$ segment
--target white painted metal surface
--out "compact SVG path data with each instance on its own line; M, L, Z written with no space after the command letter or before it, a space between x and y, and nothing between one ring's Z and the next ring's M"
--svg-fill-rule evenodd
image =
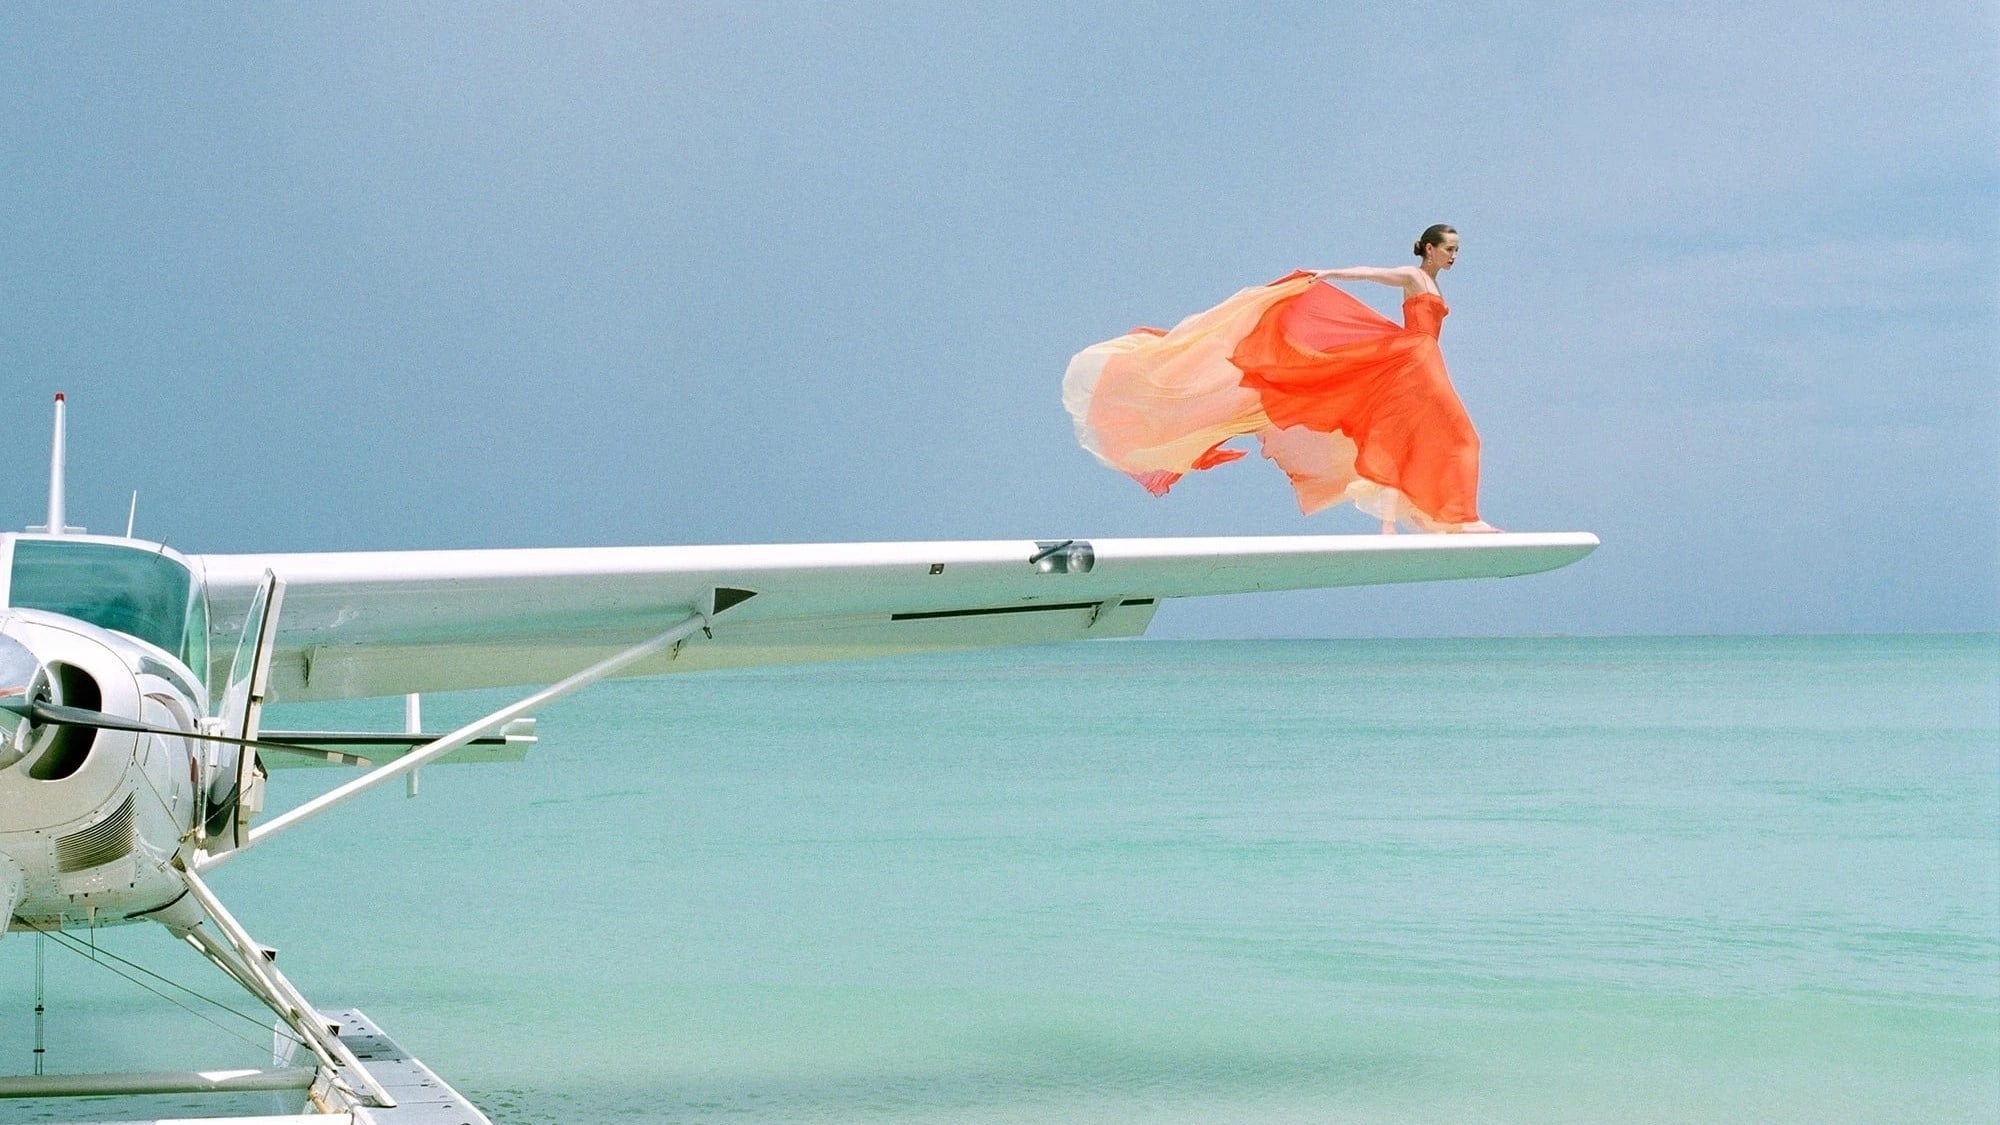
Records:
M642 661L623 671L627 675L1143 633L1160 598L1532 574L1568 565L1598 546L1593 534L1430 535L1093 540L1095 562L1086 572L1044 573L1029 561L1044 547L1035 540L191 556L189 561L207 582L215 631L234 630L267 568L287 580L287 606L271 676L273 699L329 699L549 681L657 632L718 585L757 591L710 644Z
M75 1121L69 1125L365 1125L356 1121L351 1113L261 1113L255 1117L155 1117L149 1121Z
M361 1011L352 1009L323 1014L351 1058L364 1060L371 1080L392 1093L394 1106L345 1105L337 1090L307 1066L271 1070L51 1076L45 1080L8 1080L17 1084L10 1096L27 1098L124 1096L171 1093L191 1096L248 1091L297 1091L301 1113L291 1114L148 1118L141 1121L99 1121L96 1125L491 1125L487 1117L421 1061L411 1056ZM350 1067L341 1068L350 1085L357 1077Z
M0 1077L0 1098L11 1099L259 1092L264 1091L298 1091L301 1097L313 1085L317 1073L314 1068L301 1066L266 1069L224 1069L201 1071L165 1071L130 1073L62 1074Z

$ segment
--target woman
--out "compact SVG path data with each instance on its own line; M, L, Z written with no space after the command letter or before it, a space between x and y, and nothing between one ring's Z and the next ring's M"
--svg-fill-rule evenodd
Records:
M1187 471L1210 468L1244 456L1220 446L1234 437L1255 434L1264 454L1288 474L1306 514L1346 501L1378 517L1386 534L1405 523L1429 531L1493 531L1477 516L1478 439L1446 372L1436 338L1446 311L1436 278L1454 264L1460 239L1443 224L1428 228L1415 244L1416 266L1303 271L1243 292L1165 332L1145 328L1085 350L1072 360L1065 378L1065 399L1084 447L1159 496ZM1405 325L1398 326L1322 280L1371 281L1403 288Z

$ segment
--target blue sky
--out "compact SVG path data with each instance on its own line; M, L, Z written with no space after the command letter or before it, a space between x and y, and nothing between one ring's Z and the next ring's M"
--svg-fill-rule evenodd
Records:
M0 526L41 520L50 395L71 396L71 521L121 531L130 490L140 489L138 532L191 551L1366 531L1353 512L1301 518L1276 470L1252 457L1153 500L1076 449L1057 389L1071 353L1139 323L1165 323L1296 266L1401 263L1417 230L1443 220L1463 233L1444 352L1485 442L1483 513L1509 530L1595 530L1606 545L1578 568L1517 582L1318 593L1168 606L1156 629L1172 636L1943 630L2000 628L2000 31L1992 4L1367 5L759 4L671 5L13 6L0 13L0 472Z

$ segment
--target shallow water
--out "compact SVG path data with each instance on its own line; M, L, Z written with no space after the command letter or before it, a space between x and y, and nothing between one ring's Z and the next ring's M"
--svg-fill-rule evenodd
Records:
M726 1121L1920 1121L2000 1119L2000 639L1992 636L1119 643L607 684L542 713L542 742L522 765L427 769L420 800L379 793L220 871L223 896L319 1004L362 1007L500 1122ZM67 952L48 946L51 1070L262 1062L268 1029L221 1015L243 1038L192 1020ZM34 941L0 941L0 1067L27 1070ZM151 926L100 931L98 944L242 1004ZM277 709L268 725L400 724L400 701ZM298 769L278 773L276 808L340 775ZM506 696L427 699L438 729Z

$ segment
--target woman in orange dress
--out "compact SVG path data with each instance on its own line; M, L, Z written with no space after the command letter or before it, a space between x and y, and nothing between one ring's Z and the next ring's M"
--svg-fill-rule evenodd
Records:
M1414 246L1420 265L1299 271L1268 285L1245 290L1167 331L1143 328L1078 353L1065 376L1064 396L1083 447L1160 495L1185 473L1237 460L1244 453L1221 446L1234 437L1252 435L1291 480L1303 511L1309 514L1345 501L1380 518L1385 534L1404 524L1428 531L1492 531L1477 513L1479 439L1449 379L1438 345L1438 333L1447 311L1436 278L1454 264L1460 239L1442 223L1426 230ZM1397 325L1322 280L1379 282L1404 289L1404 325Z

